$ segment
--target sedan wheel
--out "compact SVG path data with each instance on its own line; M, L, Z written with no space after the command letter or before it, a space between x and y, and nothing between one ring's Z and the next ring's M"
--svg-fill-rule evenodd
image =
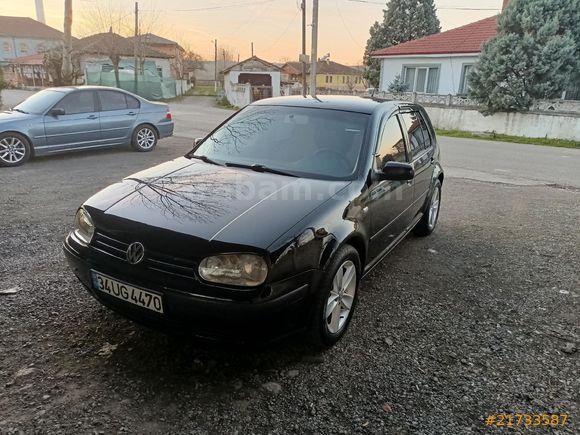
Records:
M134 132L132 144L135 149L143 152L150 151L154 148L157 143L157 135L155 131L151 127L147 126L141 126Z
M432 196L432 197L429 209L428 225L431 230L434 229L438 216L439 212L440 196L440 188L436 188Z
M437 224L441 205L441 192L442 186L440 180L436 180L431 191L431 195L429 201L425 207L423 216L413 230L416 235L421 236L426 236L432 233Z
M331 290L326 304L325 317L328 330L331 334L337 334L343 329L351 313L357 286L357 272L353 261L347 260L339 267L334 277Z
M26 139L16 134L8 133L6 134L0 135L0 166L17 166L22 164L30 157L30 148Z

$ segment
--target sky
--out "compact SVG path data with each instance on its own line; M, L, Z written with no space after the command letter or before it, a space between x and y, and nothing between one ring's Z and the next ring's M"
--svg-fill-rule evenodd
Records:
M176 41L207 59L214 59L214 39L218 40L219 52L224 48L242 60L251 55L251 43L254 42L254 54L271 62L297 60L301 49L301 17L298 0L139 0L142 29ZM330 53L330 60L350 65L361 64L370 26L376 21L382 21L386 0L320 0L318 56ZM134 0L73 0L73 36L86 36L114 23L114 30L126 35L133 31L134 15ZM443 31L500 13L502 0L435 0L438 15ZM25 16L36 18L35 0L0 0L0 15ZM59 30L63 29L64 0L43 0L47 24ZM311 20L312 0L307 0L308 24ZM307 53L310 53L310 40L311 26L307 30ZM95 18L99 14L106 17L98 22Z

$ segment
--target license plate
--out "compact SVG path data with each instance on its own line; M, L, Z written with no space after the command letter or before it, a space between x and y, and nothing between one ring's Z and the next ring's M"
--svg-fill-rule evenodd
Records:
M164 313L162 299L160 295L131 285L117 280L95 271L91 271L92 275L93 287L97 290L124 301L159 313Z

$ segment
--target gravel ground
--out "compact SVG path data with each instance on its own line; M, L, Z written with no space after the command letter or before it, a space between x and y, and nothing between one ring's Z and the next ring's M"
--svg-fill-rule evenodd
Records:
M363 282L358 308L348 334L334 349L314 356L296 338L266 349L209 348L135 325L100 306L84 290L66 266L60 243L69 229L77 206L94 192L125 175L185 152L191 141L175 138L162 142L154 153L140 154L122 150L78 154L34 160L24 167L0 170L0 222L0 292L15 288L16 294L0 296L0 433L192 433L196 434L321 433L457 434L501 431L484 425L485 416L496 413L569 413L568 423L551 433L578 433L580 323L579 319L580 191L544 186L520 186L448 177L445 182L442 212L438 228L429 239L409 237Z

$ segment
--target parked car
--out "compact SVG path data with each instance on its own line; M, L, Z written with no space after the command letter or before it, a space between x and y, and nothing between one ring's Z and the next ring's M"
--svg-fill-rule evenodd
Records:
M78 209L74 227L63 243L66 256L74 273L98 301L132 319L157 327L211 337L261 340L304 329L317 345L331 346L345 333L355 308L361 279L411 231L423 237L434 231L439 214L443 176L435 132L423 107L403 102L380 102L357 97L322 97L318 98L286 97L261 100L244 108L195 145L187 155L130 176L94 195Z
M24 164L30 157L56 153L72 150L106 147L131 144L136 151L150 151L156 146L158 139L171 136L173 132L173 120L167 104L148 101L138 96L116 88L89 86L80 87L60 87L45 89L31 96L11 110L0 113L0 166L16 166Z

